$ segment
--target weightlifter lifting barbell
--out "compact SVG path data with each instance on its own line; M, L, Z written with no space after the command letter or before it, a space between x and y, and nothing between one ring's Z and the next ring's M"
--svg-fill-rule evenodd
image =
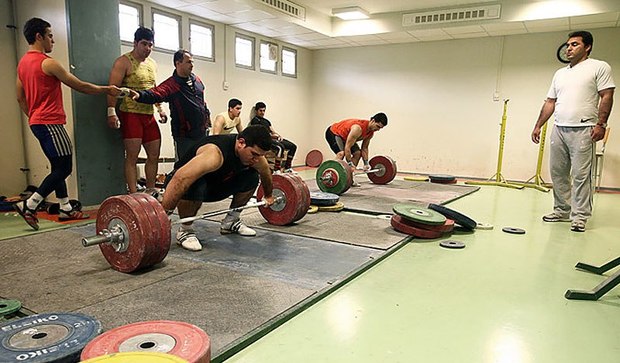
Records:
M257 197L260 201L255 203L249 203L244 206L211 212L196 216L184 218L171 222L162 205L151 194L139 193L109 197L105 200L99 209L96 225L97 235L83 238L82 243L85 247L99 245L103 255L114 270L128 273L158 264L166 257L170 247L171 225L184 223L246 209L258 207L261 214L271 225L286 225L297 221L304 217L310 207L310 193L306 184L299 176L288 174L273 175L273 189L274 203L268 206L266 201L262 199L265 193L261 185L258 190Z

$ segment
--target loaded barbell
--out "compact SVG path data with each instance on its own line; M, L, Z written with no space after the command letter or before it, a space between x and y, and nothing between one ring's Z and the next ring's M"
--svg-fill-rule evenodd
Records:
M353 183L353 172L347 163L343 160L327 160L320 165L316 173L316 182L319 188L323 191L340 195L347 191ZM377 155L369 160L369 165L371 169L367 171L361 171L361 173L367 174L370 181L376 184L386 184L392 181L395 177L397 173L396 162L387 156L381 156Z
M272 175L273 185L273 192L276 202L269 206L263 201L264 193L262 186L258 189L257 198L261 202L249 203L240 207L216 211L171 222L163 207L153 196L145 193L138 193L109 197L101 205L98 212L96 226L97 235L83 238L81 243L85 247L99 245L102 253L113 269L128 273L152 266L163 261L169 251L171 235L171 225L189 222L235 211L258 207L261 214L271 225L285 225L293 223L304 217L310 207L310 192L304 181L298 176L291 174Z

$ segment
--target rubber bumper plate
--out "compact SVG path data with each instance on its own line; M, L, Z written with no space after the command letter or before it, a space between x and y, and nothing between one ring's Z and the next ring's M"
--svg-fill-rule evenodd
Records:
M447 219L443 215L432 210L422 207L418 205L410 204L395 204L393 207L393 212L402 217L410 220L415 222L430 225L443 225Z
M0 362L4 363L21 362L35 363L48 362L79 362L80 353L85 346L102 331L101 323L93 317L77 313L47 313L29 316L0 325Z

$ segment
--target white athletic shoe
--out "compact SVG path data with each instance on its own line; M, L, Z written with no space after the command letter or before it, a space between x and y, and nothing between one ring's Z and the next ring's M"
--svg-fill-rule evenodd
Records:
M177 243L185 249L192 251L198 251L202 250L202 246L196 236L195 231L185 231L179 230L176 235Z
M256 236L256 231L248 227L239 220L225 223L223 222L221 223L220 234L229 234L236 233L242 236Z

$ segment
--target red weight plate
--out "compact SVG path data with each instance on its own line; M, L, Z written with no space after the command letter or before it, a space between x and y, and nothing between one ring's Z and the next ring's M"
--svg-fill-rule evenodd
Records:
M391 224L394 229L400 232L411 235L415 237L426 239L432 239L441 237L444 233L440 231L432 231L414 227L406 224L402 222L402 217L398 215L393 215L391 219Z
M407 225L417 228L432 231L438 231L443 233L450 232L453 230L455 224L454 220L448 219L441 225L432 225L421 223L405 218L401 217L400 222Z
M300 208L303 201L304 196L303 191L298 188L297 185L298 181L294 178L293 174L289 173L285 173L278 176L285 178L287 183L289 183L294 186L299 203L297 203L293 217L291 219L291 223L292 223L298 220L301 212ZM279 208L278 206L274 206L275 208ZM288 200L288 196L286 199Z
M211 345L209 336L201 329L190 323L162 320L133 323L112 329L98 336L87 344L81 354L81 361L104 355L121 352L158 352L170 354L184 359L191 363L209 363L211 356Z
M371 169L380 169L380 171L372 173L367 174L368 178L375 184L386 184L392 181L395 177L397 173L397 169L396 164L390 157L377 155L370 159L369 162Z
M268 207L262 206L258 208L261 214L270 224L277 225L285 225L293 223L298 213L298 208L302 201L302 192L295 184L292 180L285 176L276 174L272 175L273 187L273 193L274 197L283 196L285 200ZM261 185L258 190L256 199L261 200L265 194Z
M305 182L300 176L292 174L286 174L291 178L298 189L301 190L302 198L298 208L299 212L296 217L295 221L302 219L307 213L309 209L311 202L311 198L309 188Z
M320 150L314 149L309 152L306 157L305 162L307 166L314 167L318 167L323 161L323 156Z
M152 237L151 224L140 203L128 195L121 195L107 198L102 204L99 209L97 217L96 228L97 233L114 225L114 220L120 220L125 226L128 239L127 244L127 250L118 253L111 244L105 243L99 245L104 256L113 269L122 272L132 272L142 268L150 266L149 262L154 251L154 247L150 239Z
M134 193L127 196L133 199L139 204L143 211L140 215L148 220L150 228L147 234L142 236L144 243L148 243L151 254L145 262L147 266L152 266L161 261L157 261L160 254L160 243L161 235L157 215L154 209L142 195L147 196L143 193Z
M170 240L171 228L169 219L160 203L153 197L145 193L135 193L130 195L144 204L143 207L151 220L153 229L153 234L158 237L153 239L155 243L154 256L152 260L152 265L157 264L164 260L170 248Z

